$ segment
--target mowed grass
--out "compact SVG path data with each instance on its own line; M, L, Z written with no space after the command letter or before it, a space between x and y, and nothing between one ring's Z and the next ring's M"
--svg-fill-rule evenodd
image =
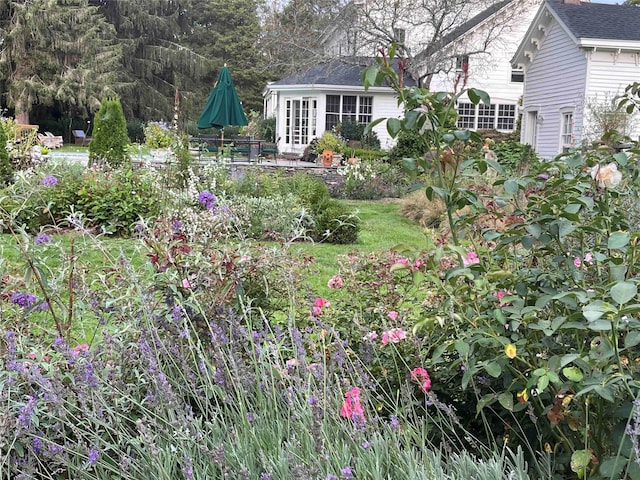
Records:
M397 201L346 201L357 212L361 222L361 227L358 244L338 245L326 243L295 243L290 246L292 255L314 257L316 274L307 278L311 289L319 295L328 294L327 282L338 270L338 257L355 250L367 253L385 251L395 247L416 251L424 250L426 243L425 233L420 226L402 216L399 211L401 204ZM69 262L71 240L73 237L76 262L84 266L91 265L97 274L113 266L122 256L136 268L149 267L147 253L144 246L139 240L104 237L104 241L99 242L100 248L96 248L96 242L91 238L70 234L52 236L57 242L61 242L63 253L46 255L47 268L54 269L62 267L64 262ZM0 238L0 255L3 273L20 276L24 275L27 269L26 258L11 235L3 234ZM35 255L43 249L36 248L30 251L30 255Z

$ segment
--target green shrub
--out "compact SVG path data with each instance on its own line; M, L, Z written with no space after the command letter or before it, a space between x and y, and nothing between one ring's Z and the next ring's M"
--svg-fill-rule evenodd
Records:
M0 123L0 186L5 186L11 183L13 178L13 168L9 156L7 149L7 136L5 130Z
M352 121L348 120L341 123L338 128L342 136L349 141L359 141L362 139L366 126L367 125Z
M129 160L128 153L129 138L127 131L126 123L120 99L116 97L103 99L101 106L94 119L94 128L91 141L89 145L89 163L94 164L103 161L114 167L120 166Z
M237 195L253 197L267 197L275 194L281 191L279 177L276 175L266 175L257 169L247 169L244 173L234 184L231 191Z
M360 144L362 149L379 150L380 148L380 141L375 131L371 131L362 135L360 140Z
M160 208L155 189L157 181L154 177L129 169L113 169L109 168L85 170L80 166L74 165L60 168L52 173L39 171L24 177L2 193L2 208L13 220L14 225L24 226L31 231L36 231L46 225L76 226L80 223L87 228L98 228L117 235L130 235L138 222L142 218L154 217Z
M402 161L403 158L415 158L422 157L430 150L425 137L414 131L402 131L397 137L396 143L389 153L389 158L391 162L397 162Z
M144 128L144 136L146 145L150 148L158 149L171 147L176 141L176 136L165 122L148 122Z
M134 120L127 121L126 125L129 138L131 143L137 143L141 144L145 141L144 124L141 119L132 119Z
M357 242L360 226L360 219L354 214L341 202L333 199L329 199L320 204L314 218L315 224L313 236L316 241L323 241L334 244L348 244Z
M272 143L276 142L276 120L275 116L274 116L261 120L259 127L260 129L260 134L261 138L268 142Z
M330 198L329 191L324 182L318 178L308 173L298 173L293 176L285 179L281 183L281 191L284 193L293 193L300 201L301 205L309 209L313 212L317 212L321 204Z

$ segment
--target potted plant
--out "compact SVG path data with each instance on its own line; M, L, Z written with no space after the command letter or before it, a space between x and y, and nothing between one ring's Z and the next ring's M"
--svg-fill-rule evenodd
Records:
M334 151L336 154L340 150L342 143L340 139L330 131L325 131L318 139L316 145L316 152L321 155L324 166L331 166L333 162Z

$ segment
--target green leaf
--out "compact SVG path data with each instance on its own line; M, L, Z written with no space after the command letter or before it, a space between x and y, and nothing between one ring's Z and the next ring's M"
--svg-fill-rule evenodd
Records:
M635 330L628 332L624 340L624 344L626 348L630 348L640 344L640 331L636 330Z
M472 103L477 104L481 101L486 105L490 105L491 101L488 93L482 90L471 88L467 89L467 95Z
M469 130L465 129L463 130L455 130L453 134L457 140L464 141L466 141L470 139L471 133Z
M366 90L371 86L376 85L376 80L379 70L377 66L368 66L364 71L362 75L362 82Z
M620 282L615 285L611 288L611 296L614 301L619 305L623 305L631 300L636 296L638 292L637 287L634 283L626 281L628 282Z
M630 239L630 235L626 232L613 232L610 236L608 240L607 245L609 249L620 249L628 245Z
M396 118L389 118L387 121L387 130L389 134L392 138L395 138L401 130L402 128L402 124L400 120Z
M486 373L495 378L497 378L501 375L502 371L501 366L496 362L488 362L484 367Z
M623 457L609 457L604 460L600 465L599 472L602 477L609 478L619 478L620 474L622 471L628 460Z
M573 472L577 473L579 478L583 477L585 469L589 464L591 460L591 451L584 449L586 450L578 450L574 451L571 457L570 465Z
M565 367L562 371L563 375L569 380L575 382L580 382L584 377L583 373L582 372L579 368L575 367Z
M521 238L521 242L524 248L528 250L532 248L536 241L536 238L530 235L526 235Z
M480 412L485 406L489 405L494 402L496 398L496 394L488 394L479 399L476 408L477 413L481 413Z
M383 118L378 118L371 122L372 123L367 124L365 128L364 133L370 133L373 129L376 126L382 122L386 120L386 118L382 117Z
M622 166L626 166L628 162L628 158L626 154L623 152L619 152L615 154L614 153L613 157L616 161L616 162Z
M455 348L461 358L466 359L469 353L469 344L466 342L462 340L456 340L455 343Z
M453 143L455 141L455 137L454 135L449 133L446 133L442 135L442 137L443 141L449 144Z
M512 195L517 193L519 189L519 185L518 182L512 179L507 179L504 184L504 188L505 192Z
M502 407L509 411L513 411L513 395L509 392L503 392L498 396L498 400Z
M405 128L408 129L413 129L421 113L416 110L410 110L405 113Z
M542 392L548 387L549 383L549 378L546 374L540 377L539 378L537 384L537 388L540 393Z
M588 327L590 330L595 331L609 331L612 329L612 325L610 321L605 319L601 319L590 322L589 321Z

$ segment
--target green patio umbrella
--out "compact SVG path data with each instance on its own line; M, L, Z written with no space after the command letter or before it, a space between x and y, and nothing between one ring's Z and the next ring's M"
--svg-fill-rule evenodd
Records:
M217 128L222 129L226 126L245 126L249 123L244 113L232 80L229 70L225 64L220 73L197 123L197 127L201 129L212 128ZM224 130L221 137L224 139Z

